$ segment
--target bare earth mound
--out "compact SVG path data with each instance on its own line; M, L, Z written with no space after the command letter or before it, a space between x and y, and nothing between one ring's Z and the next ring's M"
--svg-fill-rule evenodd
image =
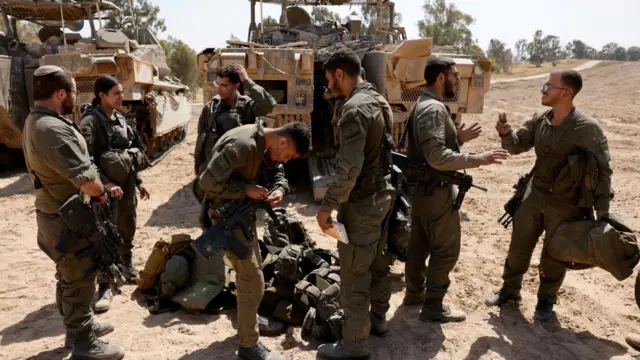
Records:
M418 320L418 310L401 307L404 290L402 262L393 267L394 286L389 315L391 334L385 339L370 338L377 359L559 359L606 359L629 351L622 338L629 331L639 331L640 312L633 298L633 277L621 283L601 269L567 273L556 310L557 318L546 324L534 323L533 318L538 282L539 245L524 280L523 299L520 308L490 309L483 304L485 293L498 289L511 233L497 223L518 174L528 171L533 164L533 151L509 159L504 165L470 170L477 183L489 188L488 194L471 189L464 202L463 243L461 257L452 275L452 285L446 301L468 313L467 321L456 324L427 324ZM55 303L54 265L37 246L32 190L27 174L21 173L0 178L0 251L3 255L0 264L0 359L60 359L69 357L69 352L63 349L64 327ZM117 329L105 339L125 346L127 359L234 359L237 346L234 310L218 316L193 314L181 311L153 316L129 299L134 286L126 286L122 295L115 297L110 311L97 319L111 319ZM637 160L640 156L640 90L640 63L601 66L584 72L585 85L576 105L596 117L604 126L612 150L613 184L616 194L611 210L622 214L632 228L640 229ZM142 176L151 192L151 201L139 201L139 214L134 253L136 267L141 268L153 245L160 237L185 232L195 236L199 233L197 222L198 207L188 185L192 178L192 154L195 143L195 128L200 106L195 106L188 138L155 167L144 172ZM541 108L539 90L543 79L494 85L486 100L485 115L465 116L465 123L479 121L485 130L480 138L465 147L465 151L475 152L499 147L499 140L493 128L498 112L506 111L512 124L519 125ZM301 340L299 329L289 328L288 334L262 340L270 347L281 351L287 359L315 359L316 341ZM315 222L316 205L305 188L288 197L288 208L303 218L308 229L321 246L335 248L335 242L321 234Z

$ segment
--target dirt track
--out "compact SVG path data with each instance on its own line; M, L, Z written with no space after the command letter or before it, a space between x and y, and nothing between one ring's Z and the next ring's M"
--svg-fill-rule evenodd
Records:
M394 281L389 318L391 333L385 340L371 338L377 359L506 359L513 360L536 359L605 359L628 352L623 337L628 331L639 331L640 312L633 298L633 277L620 283L601 269L567 273L556 310L557 318L546 324L533 323L533 318L538 282L538 263L540 247L536 249L530 270L525 277L521 308L489 309L482 302L486 293L499 287L510 234L497 223L517 175L529 170L534 161L531 152L509 159L505 164L470 171L477 183L490 188L488 193L471 189L464 202L463 243L460 259L452 275L452 285L446 300L467 313L467 321L456 324L427 324L418 320L418 310L401 307L403 292L403 265L397 262L393 269ZM54 300L54 265L37 247L32 190L27 176L21 173L0 178L0 251L3 255L0 268L0 359L57 359L70 357L63 348L64 328ZM98 318L112 320L117 329L105 339L125 346L127 359L233 359L237 344L234 326L235 314L233 310L216 317L181 312L152 315L128 298L134 287L126 286L122 295L115 297L110 311ZM584 72L585 85L576 105L600 120L609 138L612 155L614 198L611 210L621 213L633 228L640 228L637 160L640 156L638 115L640 111L640 63L596 66ZM134 252L136 266L140 268L154 243L162 236L182 232L197 235L197 205L188 186L192 176L192 155L195 139L194 131L197 117L193 117L186 140L157 165L141 174L152 194L151 200L139 202L138 227ZM485 114L465 117L464 122L479 121L485 130L480 137L463 149L474 152L500 147L493 127L498 111L506 111L511 122L518 125L539 109L539 88L541 79L527 81L495 84L486 101ZM300 330L290 328L287 335L263 339L268 346L282 351L286 359L314 359L317 342L300 339ZM316 208L307 189L301 189L288 198L290 208L304 218L307 228L322 247L334 247L334 243L320 233L314 218ZM194 114L198 114L201 107L194 107Z

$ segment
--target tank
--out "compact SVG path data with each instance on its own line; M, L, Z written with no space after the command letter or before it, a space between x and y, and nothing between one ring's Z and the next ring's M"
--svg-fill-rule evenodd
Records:
M91 37L84 37L76 31L81 30L85 20L90 20L101 17L103 11L121 11L118 7L106 1L94 1L85 3L14 1L5 1L6 15L45 24L38 33L42 44L27 46L36 61L25 62L24 69L25 74L23 84L31 85L33 72L41 65L56 65L69 69L75 79L78 93L75 108L72 114L67 114L79 125L83 107L93 99L93 83L98 76L106 74L116 76L123 86L124 96L122 111L130 125L137 130L143 140L146 153L154 164L175 145L186 137L187 124L190 118L192 97L189 87L170 75L164 51L159 41L149 29L141 28L126 31L104 28L95 29L94 22L90 21ZM21 130L28 112L28 107L20 109L20 115L11 117L9 122L15 126L10 129L10 136L5 135L3 141L7 147L20 148L21 144L16 139L21 137ZM26 88L25 92L31 107L30 90Z
M490 87L490 63L487 59L454 53L450 49L433 47L431 38L407 40L404 28L395 26L391 20L385 28L377 21L377 33L386 35L384 43L376 43L373 37L360 35L361 21L357 16L350 16L345 24L332 23L321 25L312 24L310 15L297 5L331 5L364 4L379 5L378 0L348 1L266 0L262 2L282 4L283 10L279 25L255 25L255 1L250 0L252 4L251 22L247 41L227 41L227 48L207 48L198 55L197 67L203 81L204 101L208 101L217 93L213 83L218 68L231 63L239 63L245 66L250 77L273 95L278 103L274 111L267 116L267 122L273 126L279 126L290 121L304 121L312 128L312 151L307 161L314 199L318 201L323 198L326 188L333 179L335 154L332 120L333 112L331 100L326 98L327 82L323 68L323 63L337 47L346 46L354 50L360 57L366 80L375 85L380 93L384 95L394 111L394 142L398 144L405 121L425 86L423 75L425 65L430 58L444 56L453 58L460 74L460 82L454 97L444 101L453 114L454 120L459 124L464 113L483 113L484 97ZM393 18L393 2L383 0L381 5L390 7L389 15Z

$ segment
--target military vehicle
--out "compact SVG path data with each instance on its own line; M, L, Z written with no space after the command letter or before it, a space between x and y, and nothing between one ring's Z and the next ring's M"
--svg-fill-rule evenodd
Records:
M214 83L217 68L233 63L239 63L245 66L250 77L274 96L277 102L275 110L266 117L274 127L290 121L303 121L312 127L312 151L308 160L314 198L320 201L333 177L335 148L332 122L334 103L326 91L327 82L323 69L323 63L338 46L347 46L355 50L361 59L366 79L375 85L380 93L384 95L394 110L394 139L397 145L405 121L425 86L423 75L424 67L430 58L444 56L454 58L460 75L460 82L454 97L444 101L459 124L463 113L482 113L485 95L490 87L490 63L487 59L456 53L452 49L433 47L431 38L406 40L406 29L393 25L394 3L386 0L363 0L359 1L333 0L266 0L262 2L282 4L283 12L278 25L256 24L255 11L256 1L251 0L251 22L247 41L227 41L227 48L208 48L198 54L197 66L202 78L205 102L216 94ZM348 16L346 24L331 23L324 25L313 24L307 11L296 5L341 5L345 4L376 5L380 9L388 7L389 18L385 26L378 16L376 23L376 33L383 35L382 43L375 43L374 37L360 35L362 22L355 13Z
M90 103L94 96L93 85L96 78L104 73L119 78L124 90L124 100L122 110L128 121L141 134L148 157L155 163L174 145L185 138L187 126L191 112L191 90L177 79L170 77L170 70L167 65L164 51L159 41L149 29L135 28L123 31L101 27L105 11L123 11L109 1L53 2L15 0L11 1L0 1L0 9L3 13L7 34L0 38L0 50L4 56L0 57L0 90L0 142L10 149L20 149L22 128L33 101L31 88L33 73L40 65L57 65L70 69L77 84L77 104L71 116L78 125L84 104ZM26 20L41 26L38 35L43 44L24 44L17 37L16 20ZM84 26L87 19L91 29L90 37L83 37L79 32ZM100 28L96 29L94 20L99 20ZM18 155L15 151L10 156Z

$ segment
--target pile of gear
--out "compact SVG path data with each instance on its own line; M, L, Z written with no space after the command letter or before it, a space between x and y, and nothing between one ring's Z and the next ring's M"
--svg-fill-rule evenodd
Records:
M318 248L299 219L287 214L284 208L275 208L275 212L284 226L279 228L270 217L266 218L263 239L259 241L265 285L265 292L259 310L260 315L273 318L291 326L302 326L302 334L323 341L340 341L344 314L340 305L340 271L338 254L329 250ZM137 280L138 287L132 296L153 314L176 310L181 308L209 313L214 313L235 307L235 272L226 258L216 257L206 260L190 246L193 239L189 235L177 234L168 239L163 239L157 242Z

